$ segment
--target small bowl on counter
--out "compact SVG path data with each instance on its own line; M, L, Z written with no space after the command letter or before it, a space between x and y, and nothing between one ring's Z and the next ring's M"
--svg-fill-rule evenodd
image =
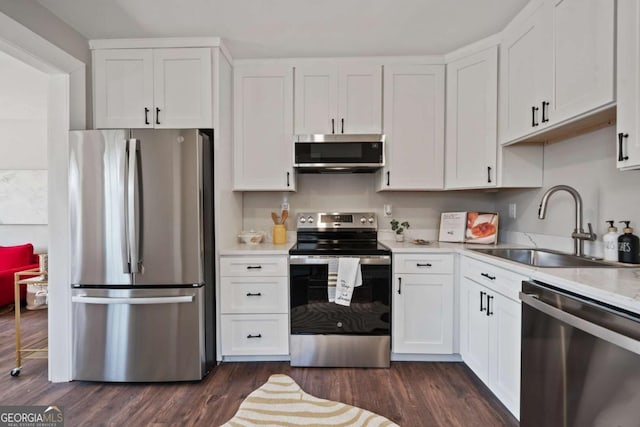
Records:
M238 237L239 241L246 244L255 245L259 244L263 241L264 237L264 232L260 231L255 231L252 230L248 231L241 231Z

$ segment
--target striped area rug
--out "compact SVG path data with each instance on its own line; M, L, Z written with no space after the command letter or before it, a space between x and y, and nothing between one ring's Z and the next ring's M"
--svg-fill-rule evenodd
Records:
M280 427L297 426L333 426L356 427L380 427L399 426L384 417L363 409L341 403L318 398L304 392L294 380L286 375L277 374L271 376L267 382L253 392L243 401L234 417L221 427L274 426Z

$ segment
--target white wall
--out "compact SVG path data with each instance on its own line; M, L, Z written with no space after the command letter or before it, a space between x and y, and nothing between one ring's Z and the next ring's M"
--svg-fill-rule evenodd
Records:
M278 212L284 196L288 195L291 217L302 211L374 211L379 219L379 230L390 229L389 220L393 218L409 221L413 230L438 230L441 211L495 210L494 193L474 192L375 192L374 185L375 176L371 174L297 174L297 193L265 192L244 192L243 205L244 229L262 230L270 232L273 224L270 215L271 211ZM383 204L392 204L393 214L390 219L383 216ZM295 219L287 222L287 230L295 230Z
M0 0L0 49L48 74L50 79L48 114L48 192L50 196L48 206L49 236L49 338L49 380L56 382L71 380L71 303L69 283L69 229L67 196L68 158L68 131L71 127L75 129L86 129L87 81L85 73L88 65L68 52L73 52L77 56L89 57L88 45L85 40L53 15L42 10L30 12L33 7L40 7L35 2ZM75 53L79 46L87 55ZM57 46L48 40L55 40Z
M615 166L616 144L615 126L611 126L594 132L546 146L544 150L544 185L542 189L504 191L498 194L496 201L501 217L501 231L504 236L511 235L507 232L526 232L541 246L555 245L554 249L573 251L570 235L574 227L574 206L572 197L567 192L558 192L552 195L549 201L546 219L541 221L537 217L538 207L543 194L550 187L560 184L565 184L576 188L582 196L583 204L585 230L587 222L591 222L598 237L598 242L594 245L588 244L584 247L592 254L601 256L601 239L603 234L607 232L606 220L631 220L640 233L640 171L619 172ZM514 220L507 217L509 203L516 203L518 217Z
M87 39L36 1L10 0L0 0L0 11L13 19L48 41L71 55L85 64L86 73L84 78L86 96L84 100L86 111L86 117L88 126L92 123L92 115L91 66L91 55ZM77 129L85 128L73 126Z
M48 127L47 120L49 79L48 75L0 51L0 170L47 170L47 137ZM46 252L48 245L48 236L47 225L20 225L0 224L0 245L12 245L32 242L37 252Z

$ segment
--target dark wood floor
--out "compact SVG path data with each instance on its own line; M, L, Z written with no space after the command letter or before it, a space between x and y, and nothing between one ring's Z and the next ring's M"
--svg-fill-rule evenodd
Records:
M0 315L0 405L57 405L63 407L67 426L218 426L232 417L242 400L252 391L264 383L272 373L281 373L291 376L305 391L318 397L339 401L367 409L380 414L405 427L426 426L518 426L517 422L478 380L463 363L448 363L395 362L390 369L349 369L291 368L288 363L228 363L220 365L201 382L170 384L107 384L83 382L59 383L55 384L47 382L47 360L26 360L19 377L10 377L9 372L15 365L13 313ZM30 312L23 310L23 335L30 339L46 333L46 311Z

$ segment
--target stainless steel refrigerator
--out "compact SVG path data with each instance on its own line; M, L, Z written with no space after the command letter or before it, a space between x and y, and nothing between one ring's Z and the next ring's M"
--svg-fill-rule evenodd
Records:
M71 240L70 254L73 318L73 380L139 382L200 380L215 362L214 264L213 211L212 130L149 130L70 131L69 185Z

